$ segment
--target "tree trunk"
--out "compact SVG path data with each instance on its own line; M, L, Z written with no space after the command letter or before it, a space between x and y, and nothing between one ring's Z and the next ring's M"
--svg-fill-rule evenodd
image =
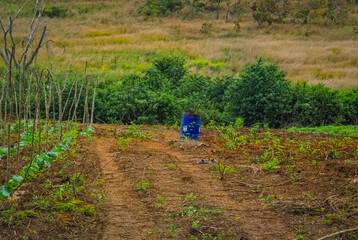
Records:
M93 125L94 115L95 100L96 92L96 86L94 86L93 93L92 105L91 112L91 118L90 123L91 127Z

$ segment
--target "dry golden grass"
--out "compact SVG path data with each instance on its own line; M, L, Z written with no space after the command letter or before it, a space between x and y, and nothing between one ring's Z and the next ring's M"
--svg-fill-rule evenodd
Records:
M184 20L177 18L147 19L137 14L136 10L139 5L137 1L98 1L70 1L55 4L70 9L71 16L63 19L53 19L45 18L45 23L48 27L48 38L65 46L65 52L61 46L53 44L46 49L42 50L37 62L43 66L53 64L55 69L61 71L66 68L71 58L74 69L81 71L87 61L92 73L103 73L110 72L115 74L138 73L150 65L150 58L145 57L149 54L176 54L187 57L191 61L196 59L217 60L226 63L222 66L214 69L209 67L191 68L191 70L212 76L231 75L238 76L246 64L251 63L261 57L277 64L287 73L287 78L293 82L302 81L307 81L311 83L323 83L327 86L336 89L358 87L358 34L354 33L351 26L328 26L277 24L261 29L256 29L256 23L247 17L241 24L241 32L235 32L233 23L222 20L213 20L213 29L210 35L206 35L199 33L204 19ZM27 31L29 18L19 18L16 23L16 33L23 33ZM88 14L79 14L76 9L87 7L92 9ZM18 34L17 39L23 38L26 34ZM47 7L54 4L50 1L46 1ZM355 14L350 18L356 18Z

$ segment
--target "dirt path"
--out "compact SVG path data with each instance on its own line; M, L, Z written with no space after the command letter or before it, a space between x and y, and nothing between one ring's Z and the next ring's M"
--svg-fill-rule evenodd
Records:
M130 182L125 177L115 162L117 153L112 153L112 148L116 143L115 139L106 136L96 137L93 143L94 145L94 149L100 158L100 162L106 184L106 188L107 196L110 201L110 205L108 215L106 221L106 225L103 239L156 239L150 235L152 235L151 230L153 226L150 215L146 213L146 210L141 203L132 192L133 187Z

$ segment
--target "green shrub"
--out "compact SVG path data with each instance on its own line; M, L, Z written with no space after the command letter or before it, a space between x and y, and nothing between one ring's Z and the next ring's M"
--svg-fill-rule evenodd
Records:
M139 12L147 16L167 16L176 13L176 12L184 7L184 0L146 0L144 4L139 8Z
M154 65L157 70L161 73L171 82L174 87L178 86L181 78L187 73L187 71L184 67L185 61L185 59L180 57L174 56L166 56L168 57L163 57L158 59L154 61Z
M338 92L325 87L321 84L311 86L306 83L297 83L293 88L293 99L294 103L292 116L293 116L292 122L304 126L316 126L334 124L342 122L343 118L342 107L339 99Z
M54 7L45 8L43 12L43 16L46 16L52 18L64 18L68 16L68 10L65 8L58 7L52 6Z
M252 125L256 123L269 123L270 126L277 127L285 125L290 116L292 99L290 83L285 78L284 72L280 71L277 65L266 65L260 58L257 63L247 66L239 80L234 82L227 90L225 96L226 103L225 114L230 121L234 121L239 117L245 119L245 125Z

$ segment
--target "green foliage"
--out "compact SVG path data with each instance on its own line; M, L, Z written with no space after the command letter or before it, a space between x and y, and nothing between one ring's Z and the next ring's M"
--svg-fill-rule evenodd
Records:
M185 201L189 203L191 205L196 203L197 197L192 193L188 194L186 194L185 199Z
M137 190L141 192L143 192L147 191L148 186L150 185L148 181L144 180L140 181L142 182L137 183Z
M328 125L330 126L312 127L302 127L304 128L293 127L287 130L290 132L306 132L319 133L323 133L335 135L346 135L352 137L358 137L358 126L336 126Z
M266 195L266 196L262 194L259 195L261 196L259 196L262 201L267 204L272 202L275 198L275 195Z
M92 205L87 204L89 205L84 205L82 209L81 207L81 210L85 216L95 216L96 212L95 207Z
M180 80L187 72L185 68L184 69L185 59L175 56L166 56L168 57L163 57L155 60L154 63L155 68L169 80L173 86L178 86Z
M68 16L68 9L54 6L52 7L45 8L42 14L45 16L52 18L64 18Z
M139 12L147 16L167 16L173 14L184 7L184 0L146 0L144 4L139 8Z
M79 204L84 202L76 199L73 199L68 202L56 202L53 208L56 210L63 212L65 212L76 211L80 209L76 206Z
M10 208L10 209L2 211L1 214L4 218L5 216L4 222L11 225L12 224L14 223L16 219L30 217L28 218L38 217L39 213L31 209L29 210L22 211L18 211L13 207Z
M177 56L156 57L152 68L145 70L142 75L132 75L122 76L118 81L114 80L102 83L99 87L96 102L96 117L107 122L128 124L132 122L136 124L166 124L170 125L178 122L182 112L196 113L201 115L202 124L207 124L212 120L219 124L229 124L239 118L245 119L244 124L250 126L259 123L268 127L282 127L287 125L308 126L318 126L330 124L338 124L351 125L358 124L358 89L335 91L327 88L322 85L310 85L303 83L292 85L285 79L285 74L275 65L264 63L261 59L255 63L247 66L240 75L240 80L228 76L214 79L201 75L188 73L184 65L184 59ZM210 67L209 61L199 60L195 62L203 65ZM186 67L193 66L194 61Z
M263 169L267 171L271 171L272 169L280 164L280 160L276 157L275 157L271 160L266 162L261 165Z
M304 126L312 126L333 124L339 122L342 114L340 106L339 98L337 96L337 92L325 87L321 84L310 86L305 83L298 83L293 88L293 95L294 101L293 112L295 113L293 116L293 121Z
M202 25L200 31L201 34L210 35L211 35L212 31L213 31L213 27L212 22L208 21L204 21Z
M292 101L291 96L291 91L289 82L285 78L285 74L278 69L277 65L268 65L263 62L261 58L255 64L249 65L241 75L240 79L232 84L226 93L226 100L227 104L225 108L225 112L229 119L236 119L237 117L241 117L245 119L245 125L251 125L257 123L268 123L273 126L276 127L282 126L288 119L290 111L290 106Z
M120 137L118 138L119 142L119 146L120 144L121 151L125 151L127 145L132 139L133 138Z
M214 165L214 170L219 172L220 177L218 178L221 180L223 180L225 176L226 176L231 173L234 172L234 171L231 166L222 164L220 161L219 163Z

